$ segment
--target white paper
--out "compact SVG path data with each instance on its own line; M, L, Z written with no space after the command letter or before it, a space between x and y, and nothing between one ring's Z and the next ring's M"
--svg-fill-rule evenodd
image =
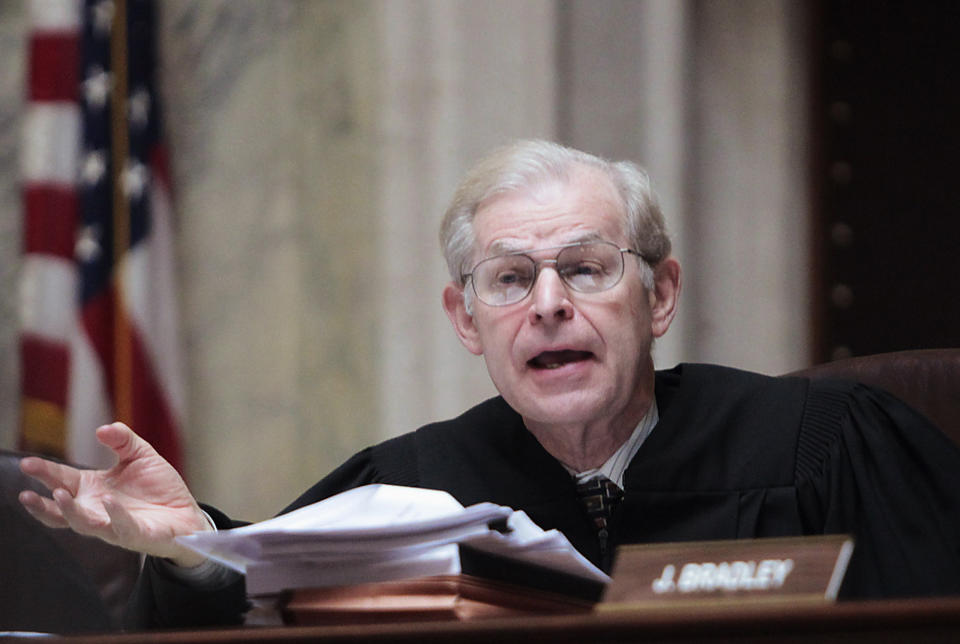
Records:
M563 534L555 530L543 531L522 512L487 502L464 507L445 491L376 484L357 488L266 521L239 528L217 532L202 532L178 538L178 542L247 576L248 593L259 594L300 587L320 587L392 580L460 572L459 544L466 544L479 550L606 583L610 579L575 550ZM508 530L505 534L489 528L490 523L506 519Z

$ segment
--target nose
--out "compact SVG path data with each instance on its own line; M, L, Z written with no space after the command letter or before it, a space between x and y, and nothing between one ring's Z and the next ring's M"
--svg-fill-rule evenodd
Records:
M553 266L546 266L542 265L532 289L531 298L531 304L529 310L531 324L544 323L552 323L570 319L573 315L573 306L566 286Z

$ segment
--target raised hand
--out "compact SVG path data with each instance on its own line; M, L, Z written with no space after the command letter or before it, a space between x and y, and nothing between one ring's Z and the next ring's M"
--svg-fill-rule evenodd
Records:
M178 545L174 537L212 528L177 471L155 451L153 447L121 422L99 427L96 434L99 441L114 451L118 458L117 464L108 470L83 470L35 457L27 457L21 460L21 471L41 482L51 491L52 500L27 490L20 493L19 500L30 514L49 527L70 528L79 533L94 536L115 545L152 555L169 558L179 565L192 566L203 562L203 557Z

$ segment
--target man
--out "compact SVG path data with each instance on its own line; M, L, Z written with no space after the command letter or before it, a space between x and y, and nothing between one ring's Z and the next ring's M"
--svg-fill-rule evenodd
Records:
M944 435L890 396L858 385L768 377L707 365L685 365L655 374L650 352L654 340L667 332L676 310L682 276L646 175L630 163L613 163L544 141L522 141L484 158L464 179L443 221L441 238L452 279L442 294L444 307L464 347L482 357L501 396L478 405L456 419L430 425L362 451L302 495L288 510L362 484L378 482L446 489L464 504L489 501L524 510L544 529L559 528L590 560L609 569L614 546L625 543L837 533L854 533L858 543L843 592L849 597L952 593L960 590L958 499L960 452ZM81 472L37 459L24 459L22 468L54 490L50 500L25 491L20 499L36 518L51 526L66 526L150 555L137 594L139 623L164 626L238 622L244 607L242 580L176 545L173 537L212 527L174 470L126 426L115 424L98 429L98 438L118 454L119 465L106 472ZM578 487L606 494L613 516L597 521L587 515ZM219 528L234 524L211 508L208 514Z

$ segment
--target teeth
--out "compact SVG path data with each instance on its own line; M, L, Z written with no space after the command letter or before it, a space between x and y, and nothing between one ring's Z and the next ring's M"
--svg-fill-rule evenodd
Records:
M544 352L529 361L530 365L540 369L551 370L557 369L573 362L589 359L592 353L568 350L563 351L554 351Z

